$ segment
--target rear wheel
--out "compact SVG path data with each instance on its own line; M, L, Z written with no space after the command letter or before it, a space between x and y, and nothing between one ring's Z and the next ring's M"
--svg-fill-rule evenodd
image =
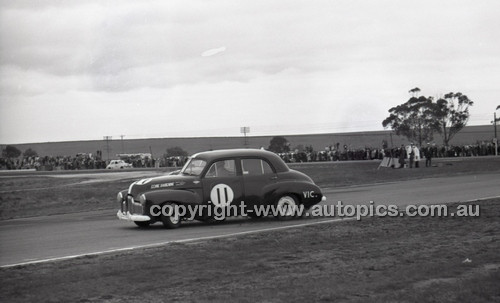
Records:
M256 213L252 212L247 212L247 216L252 219L258 219L262 218L262 215L257 215Z
M178 228L181 224L181 218L179 215L178 210L175 203L166 203L162 209L166 209L169 210L165 213L162 213L161 218L162 223L165 228L172 229Z
M208 218L204 218L202 221L208 224L216 224L221 223L225 221L225 218L217 219L214 217L206 217Z
M280 220L289 220L295 217L297 208L298 206L297 199L292 195L284 195L277 201L275 205L277 209L276 210L276 218Z

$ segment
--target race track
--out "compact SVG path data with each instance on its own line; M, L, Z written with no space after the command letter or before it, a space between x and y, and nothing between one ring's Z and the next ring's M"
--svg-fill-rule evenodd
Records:
M268 218L257 220L242 218L235 218L222 223L210 225L198 222L189 222L175 230L166 230L158 223L147 229L139 229L132 223L120 221L116 218L116 210L79 213L0 221L0 266L5 267L20 264L62 259L85 255L127 250L137 247L161 245L173 241L181 241L193 239L202 239L310 223L332 220L332 218L306 218L283 222ZM328 199L325 203L334 204L341 200L344 204L368 204L371 200L376 204L395 204L399 205L462 202L500 196L500 174L481 174L477 175L427 179L372 185L337 188L327 188L324 192Z

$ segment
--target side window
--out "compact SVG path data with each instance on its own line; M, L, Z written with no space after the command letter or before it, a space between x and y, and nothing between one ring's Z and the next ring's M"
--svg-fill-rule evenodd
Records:
M273 173L273 171L269 164L267 162L260 159L243 159L242 161L242 165L243 175L260 175Z
M218 161L213 163L207 172L205 176L206 177L208 178L213 177L221 177L236 176L236 171L235 160L225 160L221 161Z
M261 160L262 164L263 172L265 174L270 174L274 173L273 169L271 167L268 162Z

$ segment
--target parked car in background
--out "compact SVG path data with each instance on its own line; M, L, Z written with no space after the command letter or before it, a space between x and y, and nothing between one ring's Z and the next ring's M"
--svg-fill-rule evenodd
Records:
M123 160L111 160L111 162L107 165L106 169L119 169L132 168L132 164L127 163Z

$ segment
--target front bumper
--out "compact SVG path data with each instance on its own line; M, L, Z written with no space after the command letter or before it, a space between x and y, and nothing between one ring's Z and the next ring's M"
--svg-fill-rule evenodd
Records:
M117 213L117 217L121 220L132 221L136 221L140 222L151 221L151 219L149 216L145 215L130 214L130 212L122 212L120 209Z
M143 222L147 221L151 221L151 217L144 214L144 209L141 203L137 203L131 195L127 195L126 198L123 198L122 194L119 194L119 205L120 203L119 209L117 213L117 217L121 220L132 221Z

